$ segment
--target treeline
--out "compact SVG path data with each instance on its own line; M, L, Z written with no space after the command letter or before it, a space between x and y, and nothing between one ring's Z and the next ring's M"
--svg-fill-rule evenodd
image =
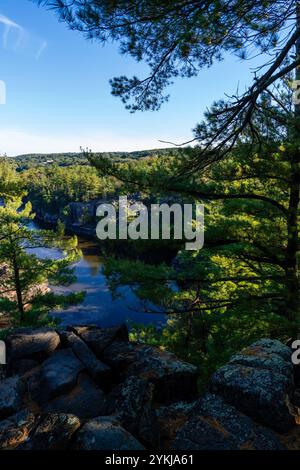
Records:
M60 166L85 165L90 165L84 153L50 153L48 154L29 154L12 157L14 162L15 162L17 171L22 171L39 166L49 166L55 164ZM105 152L99 153L100 156L118 161L123 161L143 158L151 156L161 156L159 157L167 156L171 153L174 155L180 153L181 149L173 149L169 148L167 149L162 149L146 150L130 152Z

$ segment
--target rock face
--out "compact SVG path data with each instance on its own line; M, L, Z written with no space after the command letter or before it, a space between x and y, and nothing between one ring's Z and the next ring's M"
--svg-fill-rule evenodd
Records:
M12 450L16 448L25 442L28 438L34 426L35 422L35 415L27 410L24 410L0 422L0 449L8 450Z
M20 410L22 405L22 399L24 394L25 388L25 384L19 376L15 376L2 380L0 383L0 419L8 417Z
M125 324L107 329L88 326L73 327L63 331L48 328L16 330L7 340L8 365L1 368L0 385L0 449L37 450L48 449L117 450L168 449L185 451L223 449L251 449L270 450L281 449L284 443L292 441L285 435L281 439L273 431L285 432L300 422L298 412L300 391L294 388L294 374L291 362L291 350L279 342L272 340L261 340L232 357L230 361L212 376L209 392L200 399L197 392L197 370L193 365L183 362L171 353L139 343L130 343Z
M79 432L76 439L75 448L81 450L116 450L120 451L131 450L144 450L144 447L127 431L115 420L109 417L100 417L86 423Z
M264 340L254 344L238 355L233 357L231 361L216 372L211 381L211 391L220 395L229 403L259 422L280 432L285 432L293 427L295 420L291 414L290 398L294 388L293 372L289 349L277 341Z
M129 343L114 342L111 346L107 347L104 351L104 359L115 371L123 376L132 376L140 378L150 382L154 385L154 396L157 401L163 403L169 403L180 400L188 400L194 398L197 392L197 371L196 367L177 359L175 355L156 348L140 344L136 345Z
M251 419L241 413L233 407L227 404L219 397L213 394L209 394L196 404L192 412L192 416L178 433L172 445L175 450L205 450L209 449L222 450L277 450L284 449L277 437L267 429L254 423Z
M54 352L57 348L60 342L60 338L56 331L46 328L33 329L27 328L16 330L14 333L8 336L6 341L8 350L8 361L13 362L18 359L32 359L43 360Z
M50 358L43 363L41 372L42 380L48 388L51 395L58 395L73 388L77 381L78 374L83 370L83 365L75 356L71 349L67 349L65 350L61 350L57 352Z
M45 405L44 410L50 412L62 412L74 414L81 419L91 418L103 414L105 403L105 399L103 391L99 388L97 386L90 377L85 374L80 374L77 385L69 393L59 396Z
M19 447L24 450L62 450L66 448L74 433L80 426L80 422L77 416L65 414L54 414L56 413L47 415L41 419L34 432L29 438L26 443Z
M125 324L122 325L110 328L104 329L99 328L95 327L73 327L74 332L78 334L81 338L89 347L95 354L100 359L104 350L111 344L115 341L125 342L126 343L129 341L127 328Z
M90 374L97 383L105 387L110 380L111 374L111 369L97 358L91 350L84 341L75 334L71 332L66 332L64 336L65 343L70 346L73 352L77 357L84 365Z
M291 349L276 340L261 340L244 349L241 353L233 356L228 363L233 364L238 364L251 367L271 370L277 373L284 375L289 379L293 378L293 366L291 360Z
M161 403L171 403L177 401L195 398L197 391L197 367L177 359L175 355L161 350L157 348L145 348L137 361L131 364L127 371L128 375L137 376L154 384L154 389L155 399Z
M158 443L158 435L157 422L155 412L152 406L154 387L151 383L139 378L133 377L129 377L126 381L115 388L107 400L106 407L107 414L114 414L115 418L131 433L139 437L140 440L155 447Z
M158 436L159 447L163 449L169 448L171 444L175 438L178 432L184 425L188 420L195 405L195 402L187 403L189 402L177 402L170 405L159 407L156 411L156 424Z

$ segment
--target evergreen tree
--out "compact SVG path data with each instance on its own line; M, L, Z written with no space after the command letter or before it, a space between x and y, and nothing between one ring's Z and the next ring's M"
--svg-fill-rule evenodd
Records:
M169 313L180 314L186 312L185 318L197 318L203 326L204 348L216 326L212 318L234 318L236 326L238 317L246 320L241 333L244 337L259 325L271 335L280 335L280 325L284 325L285 336L298 330L300 313L299 278L299 228L298 223L300 176L299 142L300 138L299 116L300 105L293 106L291 95L280 88L280 80L291 81L293 87L299 87L300 59L300 3L296 0L287 1L275 0L271 1L225 0L161 2L157 0L137 1L76 0L70 3L64 0L38 2L53 5L71 28L85 33L87 37L102 42L113 39L121 45L121 53L129 54L138 61L144 60L150 67L150 75L143 79L122 76L112 80L112 93L121 98L130 111L145 110L157 110L167 98L165 90L175 77L189 77L199 75L201 70L231 53L246 61L253 55L260 55L262 59L261 67L255 71L253 82L246 92L214 103L202 122L196 126L194 141L201 144L194 149L187 149L179 163L171 158L167 166L165 160L153 167L115 164L91 154L90 160L102 174L116 175L128 185L135 185L158 194L168 191L205 201L207 230L204 250L197 254L178 254L179 272L173 268L145 266L123 269L121 265L112 265L111 276L113 282L139 282L142 296L152 295L160 304L162 298ZM158 287L147 294L146 277ZM169 287L172 280L182 287L179 292Z
M259 102L260 110L253 118L261 142L254 147L250 135L245 134L222 160L208 167L201 173L197 173L178 179L171 176L180 173L197 150L193 148L182 150L181 158L171 156L167 159L147 159L138 163L115 163L91 153L89 158L102 174L117 174L129 192L139 188L149 195L164 196L167 192L175 194L183 202L205 202L205 247L197 253L180 250L172 265L151 265L140 262L113 260L107 265L107 272L113 289L122 284L129 284L142 299L151 301L161 307L157 312L166 312L170 317L167 328L158 334L153 328L140 328L136 330L137 337L162 343L187 359L210 364L209 371L227 359L230 354L252 341L262 336L277 337L285 340L299 331L299 317L296 305L291 306L290 301L297 299L297 289L291 288L290 281L289 225L291 216L290 197L292 185L292 159L298 145L295 139L291 141L290 136L295 124L290 91L284 83L277 91L273 99L266 93Z
M44 283L59 284L68 284L74 280L74 276L69 266L78 258L77 241L75 237L67 241L63 236L62 227L56 233L48 230L37 230L28 225L34 218L30 202L24 203L24 193L18 177L9 163L5 162L0 164L2 204L0 206L0 264L1 268L0 281L0 312L10 314L17 322L30 324L31 323L45 320L50 309L62 305L75 302L81 299L83 295L57 296L48 292L41 292L39 286ZM57 259L50 259L46 257L39 257L32 251L39 248L54 247L62 251L62 255Z

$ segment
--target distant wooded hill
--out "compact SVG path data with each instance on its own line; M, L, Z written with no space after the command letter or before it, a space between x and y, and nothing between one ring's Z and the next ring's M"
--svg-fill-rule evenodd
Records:
M17 165L18 170L22 171L32 167L55 164L61 166L78 165L90 165L86 158L82 153L63 153L53 154L49 154L31 154L21 155L13 158ZM146 150L130 152L104 152L98 154L109 158L113 158L117 160L136 159L152 156L165 156L179 152L180 150L176 148L168 148L166 149L162 149Z

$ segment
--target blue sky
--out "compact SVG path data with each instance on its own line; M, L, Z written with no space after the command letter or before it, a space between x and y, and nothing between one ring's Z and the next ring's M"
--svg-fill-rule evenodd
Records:
M242 90L251 78L250 68L259 62L242 62L232 56L208 70L203 70L196 79L178 79L169 91L171 95L169 103L165 104L159 112L129 114L118 98L111 96L108 80L114 76L136 74L141 77L147 76L146 65L135 63L131 58L119 55L117 44L101 45L87 41L81 34L68 30L67 25L59 22L53 12L39 7L28 0L0 0L0 79L6 83L7 95L6 105L0 105L0 154L6 153L11 156L27 153L41 153L79 151L80 146L88 147L95 151L125 151L163 147L159 139L178 142L189 140L192 136L192 128L202 119L204 109L215 99L222 98L224 94L235 91L238 84Z

